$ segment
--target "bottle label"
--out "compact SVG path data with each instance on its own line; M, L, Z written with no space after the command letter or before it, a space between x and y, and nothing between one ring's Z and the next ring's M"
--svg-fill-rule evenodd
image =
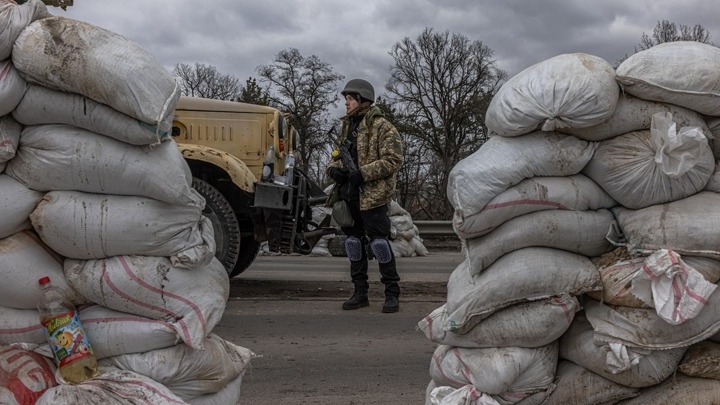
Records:
M72 362L94 354L80 321L76 311L71 311L41 322L47 331L48 337L48 342L57 361L60 368Z

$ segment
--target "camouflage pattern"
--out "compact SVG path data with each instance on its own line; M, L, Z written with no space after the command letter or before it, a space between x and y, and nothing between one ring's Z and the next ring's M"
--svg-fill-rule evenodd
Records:
M395 198L396 190L396 174L402 166L404 159L403 154L402 141L399 133L393 124L387 120L379 107L373 105L359 125L357 142L358 160L358 166L364 180L360 194L360 209L364 211L389 203ZM349 127L348 119L344 118L338 141L342 143L347 138ZM339 187L335 187L328 200L329 207L339 199ZM343 167L342 161L338 159L330 162L327 168L336 167Z

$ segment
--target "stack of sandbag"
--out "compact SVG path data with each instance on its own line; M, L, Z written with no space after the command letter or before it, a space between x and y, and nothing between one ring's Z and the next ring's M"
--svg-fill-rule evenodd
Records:
M417 227L413 222L412 216L396 201L392 200L388 205L388 213L391 223L391 228L389 242L395 257L404 257L427 256L428 251L424 244ZM336 255L345 256L343 249L336 251L329 248L330 241L335 238L341 238L342 242L344 237L336 234L330 234L322 237L315 246L311 254L317 256L329 256ZM322 211L326 215L331 215L332 208L324 208L330 212ZM334 220L330 223L337 226Z
M191 188L191 174L174 141L168 135L179 91L175 79L146 52L121 36L83 22L50 15L41 1L33 0L23 5L0 2L1 26L16 26L18 16L35 9L42 18L28 19L15 36L10 65L25 84L22 96L0 119L0 243L0 270L5 278L0 296L0 345L47 345L36 307L41 294L36 281L48 275L54 284L66 290L75 304L97 358L103 366L99 378L73 386L50 382L36 403L134 403L139 395L160 403L224 404L237 402L242 378L253 353L211 334L225 310L229 292L228 274L216 257L212 225L202 214L205 200ZM16 395L13 380L2 380L1 395Z
M420 233L411 216L396 200L390 202L388 209L388 215L391 221L391 232L389 241L395 257L403 257L428 256L428 250L424 245Z
M715 307L720 295L713 293L720 276L717 231L720 224L716 160L710 127L716 128L720 107L698 108L697 104L719 102L720 49L697 43L675 43L648 49L659 54L651 63L642 52L628 59L616 72L602 59L584 54L559 55L530 67L508 81L491 102L485 119L492 136L480 149L452 169L447 195L454 207L453 227L463 243L466 260L449 277L447 303L417 324L444 354L446 345L464 349L508 346L523 349L558 344L554 373L541 399L551 404L580 403L610 404L635 397L636 403L672 403L652 401L662 389L682 391L686 396L673 395L674 403L696 403L689 387L706 387L692 376L676 384L667 380L679 367L689 346L704 343L720 331L720 315ZM436 352L431 364L431 382L426 396L428 404L535 404L543 389L531 383L524 392L509 384L486 390L472 366L455 365L455 371L436 365L445 364ZM646 89L653 75L669 76L653 90L672 89L658 97ZM647 69L632 79L622 73ZM440 377L445 374L466 376L455 380ZM515 361L510 365L521 370L524 363ZM706 364L713 362L707 357L695 363ZM718 389L701 398L714 398ZM690 83L701 76L705 83ZM676 63L667 68L666 58ZM695 91L702 101L692 99Z

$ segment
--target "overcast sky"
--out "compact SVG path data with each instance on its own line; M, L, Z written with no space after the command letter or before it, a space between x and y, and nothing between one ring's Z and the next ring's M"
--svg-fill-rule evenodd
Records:
M382 94L393 60L388 54L394 44L406 37L415 39L425 27L464 35L471 40L479 40L493 50L498 66L512 76L531 65L560 54L582 52L602 57L612 64L626 54L632 54L643 32L650 34L659 20L667 19L677 24L702 25L711 33L710 42L720 44L720 0L368 0L364 1L320 0L77 0L67 11L50 7L52 13L84 21L110 30L133 40L156 57L168 70L178 63L214 65L221 73L237 76L242 84L251 76L257 78L256 66L271 64L274 57L282 49L297 48L303 56L315 55L332 66L334 71L348 78L362 77L374 84L377 94Z

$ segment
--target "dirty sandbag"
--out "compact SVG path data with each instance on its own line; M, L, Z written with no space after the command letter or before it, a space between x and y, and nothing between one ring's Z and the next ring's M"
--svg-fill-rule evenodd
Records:
M118 34L89 23L59 16L53 16L32 23L25 28L15 42L12 51L12 59L16 68L28 82L39 84L54 90L80 94L144 122L156 127L158 133L170 131L175 107L180 96L180 87L173 75L158 62L154 56L132 41Z
M112 309L168 322L187 345L196 349L202 349L205 339L220 320L225 309L229 293L229 281L227 273L221 263L215 257L209 265L191 269L174 267L167 257L134 256L115 256L105 259L87 261L67 259L64 263L64 273L68 284L85 297L92 301Z
M118 405L138 404L169 405L186 405L186 403L161 384L149 378L133 372L118 370L101 370L101 375L90 380L74 385L69 384L59 385L49 389L37 400L36 405L66 405L89 404Z

